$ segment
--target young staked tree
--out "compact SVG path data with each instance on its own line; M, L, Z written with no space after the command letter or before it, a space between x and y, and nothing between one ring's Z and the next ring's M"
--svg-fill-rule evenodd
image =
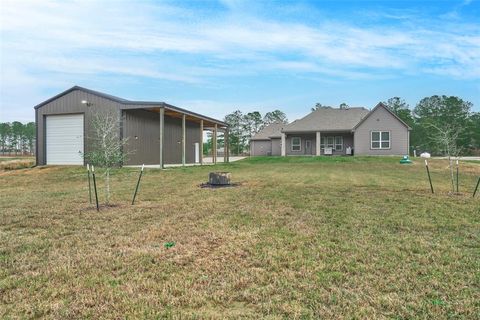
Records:
M440 127L434 124L430 124L429 127L434 133L431 137L434 143L443 149L443 153L448 157L450 174L451 181L451 185L452 193L455 192L454 169L454 159L458 158L462 150L462 148L458 146L458 140L464 129L460 127L450 124L446 124Z
M101 168L105 169L105 198L107 206L110 200L110 173L111 169L122 165L127 155L123 151L123 147L126 143L128 139L121 139L119 134L120 132L120 119L113 114L103 113L98 113L94 115L92 120L93 136L88 138L91 140L92 150L84 154L84 158L88 163Z

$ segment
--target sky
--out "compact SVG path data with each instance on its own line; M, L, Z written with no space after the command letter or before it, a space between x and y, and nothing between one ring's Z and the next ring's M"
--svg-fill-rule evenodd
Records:
M405 99L412 108L424 97L435 95L454 95L474 103L474 111L480 111L480 0L392 1L237 1L88 1L43 1L1 0L0 8L0 121L34 121L34 105L76 85L133 100L162 101L219 119L239 108L241 112L283 110L291 120L303 117L316 102L335 107L344 102L351 106L372 108L379 102L395 96Z

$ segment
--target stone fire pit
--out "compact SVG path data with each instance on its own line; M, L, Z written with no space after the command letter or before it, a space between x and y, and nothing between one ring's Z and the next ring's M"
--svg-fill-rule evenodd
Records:
M240 184L231 183L231 174L228 172L210 172L209 175L208 183L204 183L200 185L200 187L205 188L215 188L230 187L237 186Z

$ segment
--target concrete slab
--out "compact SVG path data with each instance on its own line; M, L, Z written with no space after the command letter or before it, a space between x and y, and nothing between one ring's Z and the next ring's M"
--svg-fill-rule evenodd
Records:
M204 158L204 164L202 165L214 165L212 157L208 157ZM167 169L167 168L171 168L182 167L182 164L167 164L163 166ZM230 162L233 162L241 160L247 157L231 156L230 158ZM189 163L184 166L190 166L188 167L195 166L200 166L200 164L198 163ZM159 168L159 165L145 165L145 168ZM218 157L217 161L217 165L223 163L223 155L222 158ZM135 168L141 167L141 165L132 165L128 166L124 166L126 167Z

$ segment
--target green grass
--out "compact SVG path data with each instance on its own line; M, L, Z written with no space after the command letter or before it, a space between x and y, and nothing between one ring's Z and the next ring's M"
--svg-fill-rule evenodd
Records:
M431 195L422 160L410 165L400 165L397 158L357 157L274 157L270 158L253 158L227 165L182 168L166 170L147 169L143 178L136 205L129 206L139 170L132 168L115 170L112 177L113 207L103 207L98 214L89 203L85 170L72 167L52 167L0 172L0 318L207 318L298 319L339 318L444 318L467 319L477 318L480 310L480 197L473 199L471 193L480 173L480 165L473 163L461 163L460 195L449 195L447 161L431 160L431 168L436 194ZM213 190L198 188L212 170L229 171L239 187Z

